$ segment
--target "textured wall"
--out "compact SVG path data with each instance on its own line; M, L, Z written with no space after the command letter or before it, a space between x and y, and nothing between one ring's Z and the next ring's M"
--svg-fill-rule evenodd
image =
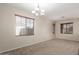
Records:
M56 24L56 38L65 39L72 40L79 41L79 19L73 19L71 20L65 20L57 21ZM63 23L67 23L68 22L73 22L73 34L61 34L60 31L60 24Z
M4 6L0 6L0 52L6 51L14 49L19 48L30 45L40 42L48 40L53 39L52 30L52 22L51 21L46 19L47 18L42 17L38 17L35 19L34 28L35 35L31 36L17 36L15 35L16 33L15 34L16 30L15 32L16 26L16 20L14 14L18 14L29 17L33 17L30 15L25 11L24 11L10 7Z

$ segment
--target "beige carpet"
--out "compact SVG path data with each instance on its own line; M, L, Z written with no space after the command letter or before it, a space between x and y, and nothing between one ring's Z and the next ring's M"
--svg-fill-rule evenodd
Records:
M67 40L58 39L55 39L51 40L39 43L31 46L25 47L11 51L5 52L1 54L5 55L78 55L79 43L79 42Z

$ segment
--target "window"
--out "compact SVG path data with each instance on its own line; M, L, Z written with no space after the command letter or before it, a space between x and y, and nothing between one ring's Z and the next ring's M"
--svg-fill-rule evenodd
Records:
M31 18L18 15L14 15L16 16L16 35L22 36L33 35L34 33L34 19Z
M61 33L66 34L72 34L73 32L73 23L72 22L70 23L65 23L61 24Z
M53 24L53 34L55 34L55 24Z

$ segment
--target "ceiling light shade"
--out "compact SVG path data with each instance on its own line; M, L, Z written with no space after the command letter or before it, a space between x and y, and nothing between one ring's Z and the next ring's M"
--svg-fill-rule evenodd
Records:
M34 9L37 11L40 9L38 7Z
M45 10L41 10L41 12L45 12Z
M41 15L45 15L45 13L41 13Z
M41 9L39 5L39 3L36 7L37 8L33 8L35 9L31 12L36 16L45 15L45 10Z

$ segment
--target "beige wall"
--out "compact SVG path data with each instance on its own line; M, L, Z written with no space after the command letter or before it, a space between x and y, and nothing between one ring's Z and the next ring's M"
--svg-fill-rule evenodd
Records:
M13 8L12 7L0 6L0 52L2 52L14 49L22 47L27 46L40 42L48 40L53 39L52 28L52 22L49 20L43 17L38 17L35 19L34 28L35 35L33 36L18 36L14 35L17 33L15 33L16 25L16 20L14 14L16 14L16 13L24 16L31 17L33 17L27 13L27 12Z
M69 20L65 20L57 21L56 24L56 38L62 39L66 39L71 40L79 41L79 19L73 19L71 20L67 19ZM63 23L67 23L68 22L73 22L73 34L61 34L60 31L60 24Z

